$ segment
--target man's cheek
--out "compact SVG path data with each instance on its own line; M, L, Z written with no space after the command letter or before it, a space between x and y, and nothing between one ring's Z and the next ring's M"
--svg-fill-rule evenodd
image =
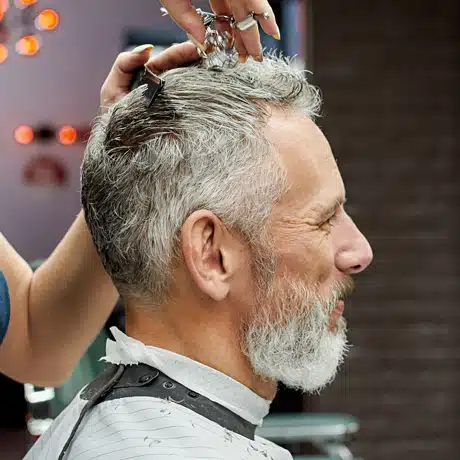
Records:
M296 278L322 284L330 277L334 265L332 253L328 245L323 245L319 240L300 243L296 245L292 245L286 249L284 253L278 253L277 274L288 274Z

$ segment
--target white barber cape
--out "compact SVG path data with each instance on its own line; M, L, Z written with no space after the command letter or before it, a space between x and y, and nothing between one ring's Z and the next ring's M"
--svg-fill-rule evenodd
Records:
M84 418L66 455L65 460L91 460L95 459L118 460L209 460L292 460L291 453L260 437L251 440L228 430L187 408L166 400L152 397L134 396L126 398L104 401L93 407ZM134 364L143 363L155 367L177 382L223 406L255 425L260 425L269 410L270 402L262 398L240 383L218 371L181 355L159 348L148 346L124 334L116 328L111 328L116 341L108 340L105 361L116 364ZM70 405L63 411L50 427L39 439L26 456L24 460L56 460L68 438L86 402L77 395Z

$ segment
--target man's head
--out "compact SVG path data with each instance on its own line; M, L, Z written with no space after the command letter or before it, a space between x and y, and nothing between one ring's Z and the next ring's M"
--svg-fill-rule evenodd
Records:
M346 347L345 324L340 314L344 298L352 289L351 275L364 269L371 261L372 253L368 243L342 208L345 198L344 186L327 141L312 120L319 107L318 92L297 72L281 59L267 58L261 63L253 62L225 71L209 71L195 67L171 70L164 74L165 86L149 110L145 108L141 91L134 92L116 104L97 124L87 148L82 170L82 199L89 228L105 266L122 295L136 308L178 311L177 321L199 317L201 323L223 323L256 373L306 391L318 389L332 379Z

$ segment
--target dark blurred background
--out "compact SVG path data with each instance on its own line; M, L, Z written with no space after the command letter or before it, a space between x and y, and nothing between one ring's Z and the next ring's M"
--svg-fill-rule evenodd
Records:
M347 312L351 341L355 346L339 379L315 401L315 409L323 411L343 411L357 415L362 424L355 449L365 458L380 460L460 459L460 385L459 232L460 156L460 2L454 0L424 1L315 0L312 5L312 55L315 81L324 92L324 116L321 124L336 154L347 188L350 212L373 246L375 257L372 266L357 279L358 287Z
M347 304L347 315L353 349L338 379L320 395L306 396L282 389L273 405L273 412L297 411L352 414L361 422L351 448L356 456L368 460L460 460L460 338L458 217L460 156L460 4L458 0L308 0L272 2L281 23L282 43L277 45L288 54L299 54L298 63L313 71L312 81L321 88L324 98L324 116L319 122L330 141L346 183L349 211L374 248L374 265L358 278L356 294ZM16 57L12 37L6 44L11 54L0 66L1 123L0 128L0 229L28 260L47 257L79 210L78 169L84 146L78 141L69 145L37 140L26 146L14 144L12 133L17 125L27 124L34 128L46 122L52 132L69 123L78 131L85 130L96 113L99 88L116 54L125 47L152 41L163 47L182 38L182 33L165 18L160 18L155 0L50 1L36 2L60 12L61 23L54 36L43 34L40 53L32 57ZM31 441L25 430L26 406L23 387L0 375L0 459L19 459ZM66 180L52 185L25 181L25 171L31 160L44 154L64 169ZM29 83L32 72L39 81L33 88Z

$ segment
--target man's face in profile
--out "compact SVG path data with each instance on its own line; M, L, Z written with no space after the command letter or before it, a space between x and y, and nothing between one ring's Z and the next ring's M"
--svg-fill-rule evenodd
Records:
M345 192L341 177L327 140L317 126L307 117L275 113L266 127L266 135L278 150L287 176L289 190L275 206L270 221L266 241L252 252L256 260L253 271L255 290L253 307L246 322L241 340L256 373L281 381L288 386L306 391L315 391L333 379L347 349L346 338L346 323L342 316L345 298L353 289L352 275L365 269L372 260L372 251L367 241L344 210Z
M268 400L276 390L276 380L304 391L315 391L332 379L346 349L345 322L342 318L345 296L352 291L351 276L365 269L372 259L372 249L344 210L345 189L328 143L312 120L321 104L316 90L283 59L268 56L262 63L250 62L227 71L212 73L193 68L176 69L164 75L166 92L146 111L140 93L132 93L101 120L87 148L82 173L82 197L86 220L105 266L121 294L127 298L128 332L143 342L182 354L232 377Z

